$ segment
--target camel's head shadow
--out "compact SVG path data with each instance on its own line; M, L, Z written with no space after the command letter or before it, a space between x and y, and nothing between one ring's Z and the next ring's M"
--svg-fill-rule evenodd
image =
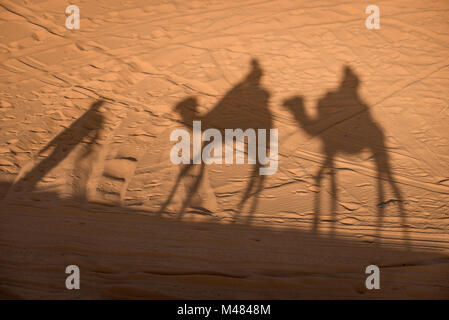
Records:
M304 98L300 96L294 96L290 98L284 100L282 105L292 112L298 110L304 110Z
M294 96L284 100L282 106L284 107L295 117L296 121L301 122L306 118L304 103L304 98L301 96Z

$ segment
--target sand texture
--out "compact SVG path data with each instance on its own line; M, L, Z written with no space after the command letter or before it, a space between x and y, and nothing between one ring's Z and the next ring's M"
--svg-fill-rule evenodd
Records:
M330 0L227 1L135 0L77 0L81 17L80 30L69 30L65 27L67 0L0 0L0 298L76 299L81 298L215 299L380 298L449 298L449 2L445 0L374 1L380 9L380 30L368 30L365 25L367 2ZM177 128L191 129L193 121L200 120L204 129L278 129L278 171L272 175L259 175L259 164L174 165L170 159L170 133ZM65 289L65 268L72 263L81 269L81 290ZM381 290L365 289L365 268L372 263L381 269Z

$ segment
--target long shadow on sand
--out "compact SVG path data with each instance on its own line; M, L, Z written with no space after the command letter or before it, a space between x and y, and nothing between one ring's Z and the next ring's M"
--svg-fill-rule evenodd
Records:
M83 162L92 154L94 146L99 138L99 132L104 125L104 116L98 111L99 107L103 105L104 100L96 100L85 113L46 145L43 149L39 151L38 155L45 154L49 149L53 148L49 155L42 160L28 172L20 173L17 177L6 196L8 197L15 192L20 191L28 192L34 189L37 183L48 173L66 158L74 148L80 144L85 145L82 151L74 161L75 165L73 171L77 178L76 188L74 198L82 200L86 200L87 182L91 172L83 167Z
M335 157L340 154L357 154L365 150L369 151L376 165L377 173L377 194L378 198L377 211L378 220L377 225L378 233L382 229L382 225L385 207L390 204L397 204L402 222L404 240L408 241L406 226L406 214L400 189L396 184L393 176L387 148L385 144L385 138L382 128L373 118L370 113L370 108L360 97L358 91L360 84L359 78L350 67L344 67L343 78L339 86L336 90L328 92L317 104L317 117L312 118L307 115L304 109L302 96L295 96L284 101L284 105L291 111L300 128L313 137L317 137L321 140L322 152L326 157L316 176L316 185L321 188L323 176L326 169L330 171L331 196L332 232L335 233L335 216L337 208L338 198L335 162ZM314 230L317 231L321 211L320 204L320 192L317 192L314 203ZM395 198L387 200L385 198L384 183L390 184Z

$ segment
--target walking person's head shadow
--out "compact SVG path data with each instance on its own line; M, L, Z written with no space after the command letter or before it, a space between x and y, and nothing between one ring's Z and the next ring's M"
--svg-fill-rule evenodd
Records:
M318 189L314 201L314 214L313 229L317 232L322 213L320 196L323 176L327 170L330 176L330 207L331 215L330 220L331 235L335 233L336 224L339 219L337 213L338 207L338 188L336 174L339 170L335 160L338 155L355 155L367 150L376 164L377 216L378 220L376 226L379 238L383 224L383 220L387 204L397 205L403 228L404 239L408 244L408 238L406 228L406 217L401 192L394 179L382 127L375 121L371 115L369 106L363 101L358 92L361 82L360 78L350 66L344 66L339 86L325 94L317 103L317 113L316 117L310 117L305 110L303 97L297 96L286 99L283 104L293 115L300 128L311 137L318 137L321 142L321 151L324 158L315 177L315 182ZM385 183L391 187L394 196L390 199L386 199L386 194L384 188ZM357 198L350 200L357 202Z

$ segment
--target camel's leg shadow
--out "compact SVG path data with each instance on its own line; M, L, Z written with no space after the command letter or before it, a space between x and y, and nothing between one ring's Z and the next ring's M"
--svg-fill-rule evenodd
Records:
M327 156L325 160L319 169L319 170L315 179L315 184L318 189L316 194L314 198L314 215L313 228L313 232L317 233L318 231L320 215L321 207L321 189L322 181L324 170L329 168L332 170L331 174L332 174L331 178L332 196L333 199L337 199L336 198L333 193L336 192L336 183L333 170L333 159L331 156ZM335 205L336 201L332 200L331 210L334 210Z
M393 178L390 167L388 159L388 155L384 154L376 155L375 157L377 169L377 191L378 195L377 214L378 217L377 222L377 235L379 243L381 238L381 231L383 223L384 213L386 205L385 200L385 196L383 184L385 180L389 183L392 189L398 204L402 227L403 234L403 238L407 248L410 249L410 240L406 229L407 223L406 218L406 212L403 204L404 202L399 188Z
M238 209L236 214L234 217L233 222L237 222L242 212L244 206L248 200L252 197L253 199L248 213L249 213L247 218L246 223L250 223L253 215L257 208L258 202L258 195L262 192L264 184L265 179L265 175L259 175L261 166L258 162L253 167L251 178L246 188L238 205ZM256 190L253 192L254 188Z
M337 213L338 195L337 191L336 172L333 163L330 168L330 172L331 192L331 227L330 234L331 238L335 236L335 226L337 217Z

